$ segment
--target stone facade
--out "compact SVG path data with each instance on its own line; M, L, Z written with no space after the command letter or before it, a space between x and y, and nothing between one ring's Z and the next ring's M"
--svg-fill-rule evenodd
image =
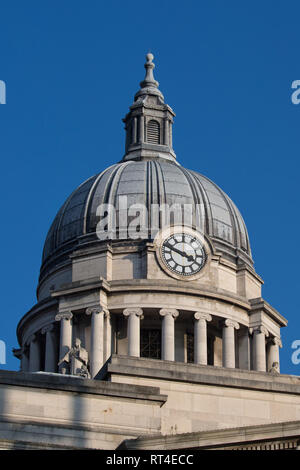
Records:
M280 448L295 449L300 443L300 378L296 377L189 364L113 355L95 380L57 374L12 372L0 371L0 449L94 449L111 450L119 448L173 450L189 448Z

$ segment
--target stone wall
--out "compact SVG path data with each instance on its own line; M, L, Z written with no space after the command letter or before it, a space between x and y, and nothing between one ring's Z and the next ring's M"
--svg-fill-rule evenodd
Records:
M300 377L283 375L273 375L269 373L186 364L152 360L142 358L138 359L118 356L113 356L107 367L107 376L113 383L127 383L138 385L159 387L161 393L168 396L168 400L161 409L161 432L165 435L251 425L300 420Z
M88 380L54 374L27 373L4 371L0 371L0 448L64 448L115 449L126 438L134 438L141 435L160 433L161 420L160 415L160 407L167 398L159 394L159 389L152 387L143 387Z

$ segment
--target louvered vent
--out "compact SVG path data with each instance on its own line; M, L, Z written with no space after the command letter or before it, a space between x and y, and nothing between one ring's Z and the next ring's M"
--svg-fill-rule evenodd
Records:
M147 125L147 142L155 144L160 144L160 127L159 123L155 120L150 120Z

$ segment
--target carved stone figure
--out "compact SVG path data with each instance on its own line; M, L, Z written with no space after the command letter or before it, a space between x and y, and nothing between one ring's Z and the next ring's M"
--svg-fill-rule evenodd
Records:
M85 348L81 347L81 341L78 337L75 341L75 346L68 351L63 358L59 361L58 366L64 363L65 367L62 368L61 372L66 374L67 373L74 375L78 375L83 377L90 378L88 367L88 353Z
M269 370L269 373L275 374L275 375L280 373L279 370L279 363L277 362L273 362L272 366Z

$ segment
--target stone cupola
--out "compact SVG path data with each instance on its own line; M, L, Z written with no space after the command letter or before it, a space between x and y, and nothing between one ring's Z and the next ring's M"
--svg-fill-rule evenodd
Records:
M125 124L126 135L125 154L122 161L133 160L145 160L157 158L175 161L176 156L172 147L172 127L175 114L170 106L165 104L163 95L158 88L159 83L154 79L153 70L155 66L153 62L154 57L150 52L146 56L147 60L145 64L146 74L144 80L140 83L141 89L135 94L134 101L129 112L123 120Z

